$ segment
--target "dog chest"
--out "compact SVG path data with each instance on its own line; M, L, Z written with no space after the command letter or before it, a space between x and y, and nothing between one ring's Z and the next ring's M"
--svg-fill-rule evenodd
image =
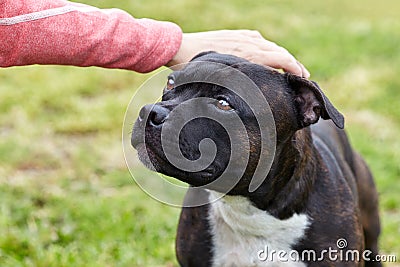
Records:
M239 196L225 196L220 199L210 204L209 217L213 246L212 250L213 254L213 267L225 266L229 267L234 266L306 266L301 262L290 261L290 257L284 260L279 260L276 253L280 251L285 251L289 254L293 245L304 236L305 231L310 222L306 214L294 214L291 218L284 220L279 220L266 212L255 207L247 198ZM217 193L210 190L210 199L216 199Z

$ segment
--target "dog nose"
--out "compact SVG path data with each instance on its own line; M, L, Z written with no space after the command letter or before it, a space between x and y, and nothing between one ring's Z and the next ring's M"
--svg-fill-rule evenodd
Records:
M150 104L145 106L140 110L139 115L139 120L142 120L141 121L146 119L148 124L155 126L157 126L163 124L168 115L170 111L166 108L159 105Z

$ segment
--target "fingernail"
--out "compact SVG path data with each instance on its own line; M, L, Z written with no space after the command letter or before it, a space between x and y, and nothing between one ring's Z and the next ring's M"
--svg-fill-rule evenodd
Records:
M310 72L306 69L304 67L304 77L308 79L310 76Z
M302 76L303 78L307 78L307 80L310 76L310 72L305 68L303 64L298 61L297 62L297 63L300 67L302 72Z

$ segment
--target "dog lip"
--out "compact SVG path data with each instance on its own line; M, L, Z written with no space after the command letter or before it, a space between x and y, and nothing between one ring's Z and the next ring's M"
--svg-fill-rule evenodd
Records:
M141 123L137 120L134 125L131 135L131 145L136 149L139 144L144 143L145 139L144 133L144 129L141 127Z
M144 144L143 140L140 139L142 139L142 135L134 134L132 134L131 138L131 142L132 148L133 146L136 150L137 148L140 144Z
M162 161L163 162L165 161L163 157L160 154L157 149L156 149L151 145L148 143L143 142L139 142L137 145L137 150L143 148L145 152L149 154L150 153L157 158L158 161Z

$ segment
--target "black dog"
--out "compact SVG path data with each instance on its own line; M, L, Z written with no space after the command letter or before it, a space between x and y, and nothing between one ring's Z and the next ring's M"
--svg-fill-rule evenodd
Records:
M316 83L291 74L283 74L233 56L208 52L196 56L191 62L213 62L229 66L243 73L255 83L269 104L276 130L275 152L271 168L258 188L251 193L248 188L258 162L263 160L263 152L260 148L262 127L271 127L257 123L258 113L234 92L222 86L201 82L201 78L208 77L218 72L201 64L190 64L182 70L176 71L169 77L161 102L143 107L133 130L132 144L138 151L140 159L148 166L152 165L156 171L174 177L195 187L208 185L222 175L230 160L232 146L238 146L240 151L250 154L245 170L237 171L238 179L232 186L225 183L210 186L206 189L189 190L184 202L203 201L223 195L219 192L228 192L221 200L201 206L182 208L176 242L176 252L180 266L364 266L380 266L380 262L372 261L378 253L377 241L380 230L377 193L370 171L361 157L351 147L344 131L344 119L327 98ZM201 155L199 148L200 141L207 138L213 140L217 152L212 163L203 170L189 171L175 167L166 157L161 142L161 129L174 121L172 111L180 104L195 98L211 99L203 104L187 105L184 113L189 117L199 109L208 111L224 121L230 121L232 114L238 115L245 126L245 132L234 132L235 137L243 142L231 143L226 129L219 123L208 118L200 117L188 122L179 133L179 145L182 155L189 160L197 160ZM183 79L187 81L192 79L193 83L179 83ZM235 175L235 166L229 175ZM219 79L231 79L225 75Z

